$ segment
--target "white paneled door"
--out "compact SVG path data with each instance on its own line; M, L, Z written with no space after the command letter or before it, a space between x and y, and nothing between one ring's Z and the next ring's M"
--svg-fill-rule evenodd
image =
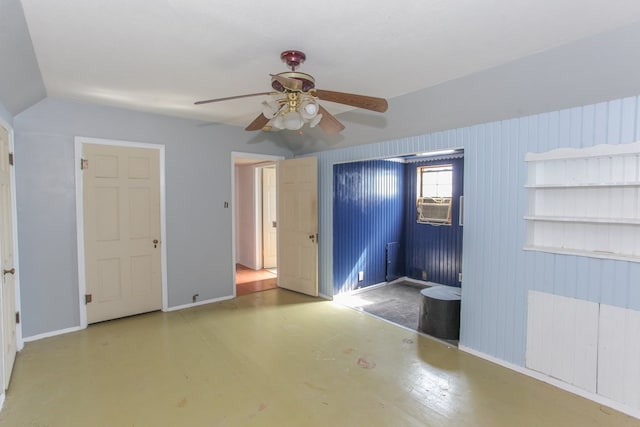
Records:
M263 268L275 268L277 265L277 218L276 214L277 210L276 185L276 172L275 167L262 168L262 205L263 231L262 235L263 239Z
M158 150L142 148L91 144L83 144L83 193L87 318L88 323L92 323L161 309L162 305L160 221L160 167Z
M313 157L302 158L280 161L277 166L278 190L278 286L302 293L314 296L318 296L317 263L318 252L317 177L317 159Z
M0 267L2 274L1 280L2 290L1 294L2 302L2 328L3 362L2 379L3 389L8 388L17 349L16 334L15 283L15 273L13 223L13 209L11 193L11 182L9 138L8 131L0 125Z

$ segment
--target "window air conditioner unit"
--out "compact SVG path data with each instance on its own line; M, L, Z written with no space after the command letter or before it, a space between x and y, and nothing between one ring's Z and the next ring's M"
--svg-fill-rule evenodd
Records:
M447 224L451 224L451 198L442 198L422 197L417 199L417 222L422 223Z

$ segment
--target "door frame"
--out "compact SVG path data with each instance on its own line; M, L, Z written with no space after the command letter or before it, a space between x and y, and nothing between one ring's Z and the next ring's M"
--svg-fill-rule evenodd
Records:
M236 184L235 167L237 159L252 160L246 164L258 165L264 163L272 163L277 164L278 161L285 160L284 156L271 155L242 152L236 152L234 150L231 154L231 193L233 202L231 204L232 230L232 244L231 248L232 254L232 262L231 267L232 271L233 283L232 296L236 298L236 249L237 245L236 226L236 215L235 198ZM262 207L259 207L260 213L258 217L258 196L260 201L262 200L261 178L258 182L257 171L261 169L257 166L254 170L254 213L256 226L262 228L261 222L257 223L262 217L261 211ZM261 237L260 242L256 242L256 251L261 251ZM260 181L260 188L256 185ZM279 190L277 187L276 191L278 194ZM258 228L255 233L258 234ZM263 234L260 230L260 236Z
M92 144L157 150L159 155L160 189L160 223L161 277L162 299L162 311L168 311L168 298L166 261L167 257L165 185L165 146L161 144L154 144L138 142L118 140L84 137L75 137L75 159L76 207L78 278L78 296L80 324L80 329L87 328L87 311L84 296L86 292L86 281L84 239L83 179L84 178L80 166L82 158L82 147L86 144Z
M14 277L14 302L16 312L21 312L20 281L20 271L19 260L18 237L17 212L16 184L15 173L15 166L10 168L10 181L11 179L10 193L12 212L12 231L14 266L16 270ZM9 152L15 153L14 136L14 130L10 123L0 117L0 126L4 127L7 131L8 139ZM22 338L22 321L16 324L16 351L22 350L24 346L24 342ZM3 334L4 328L2 324L3 317L2 315L2 308L0 305L0 334L2 334L0 341L4 349L4 338ZM4 357L4 351L2 351L0 355L3 371L5 362ZM2 385L0 392L2 402L4 395L4 385ZM18 160L14 153L14 159Z

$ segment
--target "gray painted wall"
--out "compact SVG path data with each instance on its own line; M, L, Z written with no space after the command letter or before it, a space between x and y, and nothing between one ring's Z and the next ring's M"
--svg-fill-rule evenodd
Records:
M165 145L166 163L167 278L169 307L191 303L193 294L199 294L199 301L232 295L233 274L231 209L222 207L225 201L232 202L231 185L231 151L290 156L290 151L236 127L204 125L198 122L118 109L51 99L47 99L15 117L16 180L21 272L23 335L27 337L79 325L75 196L74 136L79 136L131 141Z
M322 294L332 293L333 249L332 233L333 165L340 162L387 157L447 148L463 147L465 152L464 187L465 191L461 339L461 345L524 367L526 339L527 291L534 290L621 307L640 310L640 263L523 251L526 235L525 215L527 199L525 154L529 152L542 152L561 147L586 147L601 144L619 144L640 140L640 97L630 97L622 99L536 115L367 145L323 152L316 155L319 163L320 231L319 287Z
M0 101L0 118L11 126L13 125L13 116L4 106Z
M3 65L0 69L0 98L5 107L12 115L16 115L32 105L46 97L46 92L29 33L20 0L0 0L0 57Z

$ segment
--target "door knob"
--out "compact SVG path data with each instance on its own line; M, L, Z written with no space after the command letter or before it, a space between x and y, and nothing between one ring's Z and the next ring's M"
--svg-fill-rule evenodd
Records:
M159 243L158 239L155 239L153 240L154 248L156 248L158 243Z
M15 268L11 268L10 270L3 270L3 275L10 274L14 275L15 273Z

